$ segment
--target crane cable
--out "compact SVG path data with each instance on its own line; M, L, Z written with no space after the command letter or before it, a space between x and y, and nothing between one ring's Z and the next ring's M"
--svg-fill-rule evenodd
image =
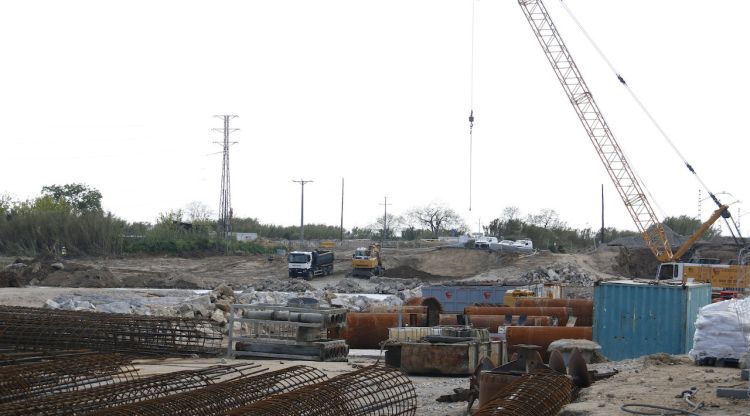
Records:
M579 21L565 3L564 0L559 0L565 10L600 56L616 76L618 80L626 89L632 98L645 114L669 145L679 157L688 169L698 181L718 207L723 206L718 198L707 186L697 173L693 167L686 159L642 102L609 60L593 39L584 28ZM739 228L727 209L722 214L722 215L729 231L736 243L738 243L737 236L742 240L744 246L744 238L741 236ZM733 225L737 232L736 237L732 226ZM731 226L729 222L731 219Z
M472 208L472 184L473 162L473 125L474 121L473 108L474 80L474 51L475 19L475 8L476 0L472 0L471 41L471 47L470 92L469 140L470 144L469 153L469 212Z

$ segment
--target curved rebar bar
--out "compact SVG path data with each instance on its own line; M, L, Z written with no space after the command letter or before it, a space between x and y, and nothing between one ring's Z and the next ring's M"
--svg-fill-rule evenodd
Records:
M319 370L306 366L294 366L288 368L249 377L217 383L201 389L157 399L144 401L123 406L111 408L92 414L97 415L122 416L129 415L133 416L190 415L202 415L211 416L225 413L273 395L288 392L326 379L325 374Z
M414 415L416 411L416 393L412 383L400 370L377 366L368 366L349 373L343 374L317 384L301 388L295 391L271 397L228 413L234 416L246 415L261 416L366 416L385 416Z

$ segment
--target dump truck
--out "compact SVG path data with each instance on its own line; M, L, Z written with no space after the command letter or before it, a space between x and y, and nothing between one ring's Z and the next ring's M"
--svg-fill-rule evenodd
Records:
M382 265L381 256L380 257L381 249L380 244L375 243L366 248L362 247L357 248L353 254L352 259L352 269L351 276L356 277L369 277L381 275L385 269Z
M310 280L316 276L323 276L330 275L333 271L334 253L331 251L319 250L313 251L293 251L288 254L288 273L290 278L302 277L306 280Z

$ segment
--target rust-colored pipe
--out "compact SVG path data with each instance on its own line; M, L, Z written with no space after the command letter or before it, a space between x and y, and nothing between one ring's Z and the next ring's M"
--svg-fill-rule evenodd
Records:
M513 350L516 345L525 344L537 345L541 347L540 354L542 355L545 362L549 359L549 354L547 350L551 342L561 339L581 339L592 340L592 327L517 327L512 326L507 328L506 335L509 352Z
M336 339L344 339L350 348L367 349L373 349L380 348L380 342L387 340L389 336L389 328L394 328L399 326L399 313L386 313L354 312L352 313L347 313L347 327L336 330L329 330L329 337ZM426 326L427 314L418 314L402 313L402 326Z
M391 305L373 305L365 312L378 313L395 313L402 312L400 313L423 314L427 314L427 307L423 306Z
M468 306L464 308L464 314L471 315L515 315L538 316L555 316L558 320L558 325L563 326L567 324L568 316L568 309L564 307L490 307Z
M527 297L525 298L519 298L516 303L516 306L523 307L569 307L572 311L572 315L577 316L576 326L593 326L593 300L589 299L561 299L543 298Z
M454 314L440 314L439 317L439 325L444 326L455 326L459 325L458 320L458 316L460 315Z
M471 325L475 328L487 328L491 333L495 333L498 331L498 327L506 325L505 316L501 315L472 315L469 317ZM546 316L527 316L524 326L550 326L550 317ZM511 325L518 325L519 316L513 315Z
M416 297L408 299L405 303L405 305L417 305L426 306L428 310L428 326L434 326L439 324L439 315L443 312L443 308L440 302L434 297Z

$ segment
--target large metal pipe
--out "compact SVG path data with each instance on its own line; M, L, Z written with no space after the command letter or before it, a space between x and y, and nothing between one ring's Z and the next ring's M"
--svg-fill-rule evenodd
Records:
M506 325L506 316L500 315L470 315L469 318L470 324L475 328L487 328L491 333L495 333L498 331L498 327ZM547 316L526 316L523 326L550 326L552 320ZM510 325L517 325L520 320L520 316L514 315L512 318Z
M389 328L393 328L401 326L426 326L427 320L427 314L423 313L381 313L359 312L359 313L347 313L347 324L345 328L336 328L329 330L329 337L336 339L344 339L350 348L367 349L375 349L380 348L380 343L389 338Z
M428 309L428 326L435 326L439 324L439 315L443 312L443 308L439 300L434 297L416 297L408 299L405 303L405 305L417 305L426 306Z
M468 306L464 308L464 314L471 315L515 315L538 316L552 316L558 318L558 325L563 326L567 324L569 312L568 308L562 307L495 307L473 306Z
M516 345L523 344L537 345L541 347L540 353L546 363L549 357L547 350L551 342L561 339L581 339L592 340L592 327L526 327L514 327L512 326L507 328L506 334L508 349L509 353L513 351Z
M549 298L521 297L516 302L516 306L523 307L566 307L572 310L572 315L576 316L577 320L575 326L593 326L593 300L589 299L555 299Z

